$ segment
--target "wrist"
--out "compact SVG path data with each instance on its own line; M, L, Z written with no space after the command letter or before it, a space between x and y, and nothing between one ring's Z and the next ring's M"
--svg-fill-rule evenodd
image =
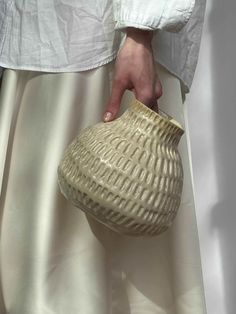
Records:
M151 45L152 40L153 36L153 31L149 31L136 28L131 27L127 27L126 30L127 39L135 42L138 43L145 45Z

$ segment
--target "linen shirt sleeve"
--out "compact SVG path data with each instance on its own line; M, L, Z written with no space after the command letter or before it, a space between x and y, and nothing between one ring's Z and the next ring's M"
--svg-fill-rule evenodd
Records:
M115 23L115 29L121 29L128 27L133 27L142 29L147 30L165 30L171 32L179 32L189 20L195 4L195 0L113 0L113 6Z

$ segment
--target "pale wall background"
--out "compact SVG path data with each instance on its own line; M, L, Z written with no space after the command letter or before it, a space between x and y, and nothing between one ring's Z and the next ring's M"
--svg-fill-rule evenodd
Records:
M193 171L195 189L196 209L199 232L204 281L208 314L236 314L236 0L207 0L207 8L199 61L195 78L191 91L187 98L187 103L192 153Z

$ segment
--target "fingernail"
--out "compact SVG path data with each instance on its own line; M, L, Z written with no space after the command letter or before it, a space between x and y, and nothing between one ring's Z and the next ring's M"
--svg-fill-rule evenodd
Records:
M112 113L110 112L106 112L104 115L104 119L105 121L109 121L112 116Z

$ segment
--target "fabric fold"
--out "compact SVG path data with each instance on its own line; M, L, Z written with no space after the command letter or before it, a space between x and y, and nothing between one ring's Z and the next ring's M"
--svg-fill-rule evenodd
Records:
M2 306L5 310L2 314L152 314L206 314L202 281L199 245L189 164L190 155L185 135L181 140L180 151L184 164L185 182L182 203L173 226L163 234L152 238L135 238L116 234L68 202L60 193L57 181L57 167L65 149L81 129L101 121L110 91L114 66L114 61L100 68L79 73L63 73L59 74L12 70L5 70L0 97L0 110L4 117L0 123L1 163L3 176L0 200L1 226L0 253ZM183 125L185 120L179 80L157 64L157 70L163 86L164 93L159 103L162 110L168 113ZM126 92L123 98L119 116L127 108L128 102L133 96L131 92Z

